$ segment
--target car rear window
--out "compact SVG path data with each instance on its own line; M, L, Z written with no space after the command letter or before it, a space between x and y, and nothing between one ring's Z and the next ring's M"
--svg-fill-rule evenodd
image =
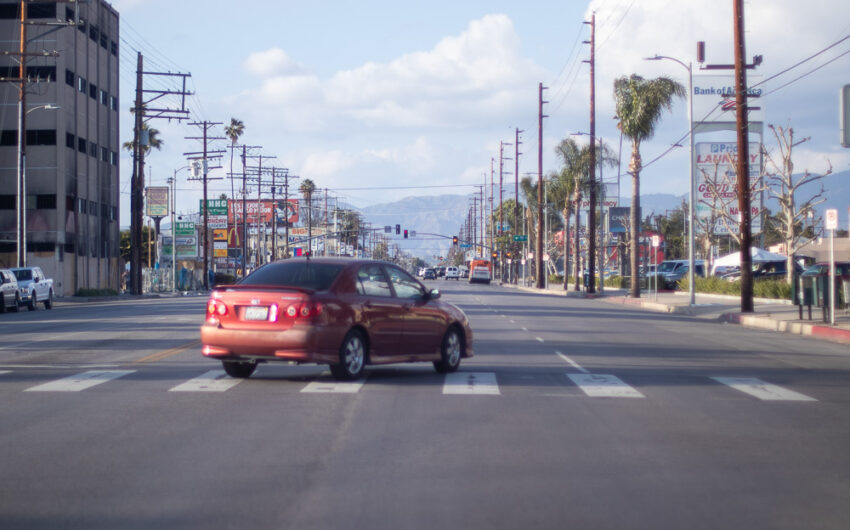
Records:
M23 269L21 270L17 270L13 271L15 276L17 280L21 281L22 280L32 280L32 270Z
M269 264L257 270L237 283L241 285L260 285L287 286L311 289L318 291L324 291L328 289L343 269L344 265L339 264L313 263L306 261L285 261Z

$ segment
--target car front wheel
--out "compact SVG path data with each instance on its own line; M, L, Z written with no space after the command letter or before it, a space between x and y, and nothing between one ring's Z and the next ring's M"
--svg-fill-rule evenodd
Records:
M236 378L247 378L251 376L256 369L257 363L252 362L222 361L223 367L227 375Z
M364 369L366 353L366 346L362 334L356 330L352 330L346 336L340 349L338 364L330 365L330 369L334 377L338 380L353 380L359 378L362 374Z
M460 364L463 350L463 346L459 331L455 328L450 328L444 336L441 348L441 360L433 363L436 370L440 373L448 373L456 371Z
M35 292L33 292L30 298L30 300L28 306L28 310L32 311L37 309L37 296Z

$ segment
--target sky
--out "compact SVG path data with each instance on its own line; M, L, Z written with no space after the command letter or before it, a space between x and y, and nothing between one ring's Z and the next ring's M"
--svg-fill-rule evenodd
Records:
M498 179L499 142L513 142L516 128L521 129L519 176L538 171L538 84L546 85L542 145L544 174L559 169L554 146L572 134L589 132L589 47L591 15L596 19L596 134L616 152L620 149L613 99L613 79L635 73L648 78L666 74L687 86L688 69L672 61L644 61L657 53L693 63L694 76L704 75L696 61L696 41L706 41L706 64L733 63L733 1L675 0L511 1L334 1L244 0L236 4L164 0L114 0L121 19L121 142L130 140L136 52L142 51L147 71L189 72L191 121L229 122L232 116L246 123L240 143L261 147L252 153L274 158L263 163L280 166L360 208L416 195L471 194L489 178L494 157ZM812 138L795 148L795 169L816 172L850 170L850 151L839 144L838 94L840 86L850 83L850 38L797 67L783 72L850 35L847 0L752 0L745 3L746 55L765 57L750 83L762 83L765 95L759 101L767 123L794 128L797 139ZM673 147L688 131L687 100L682 99L663 117L654 137L642 145L641 193L687 193L688 182L687 147ZM200 151L200 142L183 138L199 135L200 129L176 121L152 120L165 146L148 157L149 185L160 186L177 171L177 212L196 212L202 193L201 183L187 180L185 152ZM124 151L121 163L121 226L129 225L130 156ZM231 193L231 183L225 176L231 160L226 152L219 168L211 172L210 197ZM621 196L631 194L627 176L629 143L622 145ZM513 159L505 163L505 192L513 193ZM735 140L732 132L696 138L700 140ZM603 176L616 194L617 169ZM165 80L150 78L146 88L169 88ZM776 144L768 130L764 140L769 149ZM229 141L218 141L213 148L226 150ZM508 145L504 156L514 158L514 145ZM846 205L841 205L842 225L846 224ZM223 124L210 131L223 137Z

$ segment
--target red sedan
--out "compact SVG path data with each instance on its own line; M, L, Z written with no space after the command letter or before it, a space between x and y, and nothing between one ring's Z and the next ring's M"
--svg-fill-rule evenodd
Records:
M472 332L466 315L457 307L441 300L439 291L429 289L399 267L385 262L336 258L286 259L267 264L235 284L215 288L208 301L205 322L201 328L202 354L208 357L220 359L227 374L234 377L245 378L251 376L259 362L279 361L328 364L334 377L343 381L360 377L366 364L431 361L438 372L445 373L457 370L463 357L472 357Z

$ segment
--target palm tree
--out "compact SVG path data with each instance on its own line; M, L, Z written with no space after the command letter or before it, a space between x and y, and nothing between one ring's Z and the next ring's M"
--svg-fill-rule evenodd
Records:
M231 140L230 174L231 176L231 195L235 200L235 191L233 177L233 161L235 146L239 138L244 132L245 127L243 122L235 118L231 117L230 124L224 127L224 131L227 138Z
M307 248L312 248L312 196L316 188L314 182L310 179L304 179L300 185L299 190L304 197L307 204L308 224L308 244L311 246Z
M148 139L147 143L143 143L142 147L143 152L146 156L153 149L160 150L164 142L159 137L160 132L156 129L150 127L147 123L143 122L141 127L142 135L147 134ZM126 150L130 152L134 152L135 142L133 141L127 141L121 146Z
M640 143L651 138L664 110L671 110L674 97L683 97L687 94L684 86L672 79L664 76L648 80L633 73L630 77L620 77L614 81L614 94L618 119L618 127L622 133L632 141L631 159L629 169L632 176L632 199L630 215L630 266L631 270L630 297L640 298L638 247L639 243L640 225L639 213L640 207L640 194L639 178L642 167L640 152Z

